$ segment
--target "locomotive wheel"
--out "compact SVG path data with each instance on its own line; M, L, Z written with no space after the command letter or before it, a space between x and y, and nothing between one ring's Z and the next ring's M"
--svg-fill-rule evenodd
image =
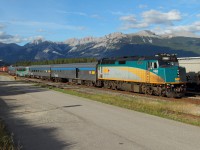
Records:
M159 93L159 96L164 97L166 96L165 90L161 90Z
M117 90L117 86L116 85L112 85L112 89L115 90Z
M147 89L147 94L152 95L153 94L153 90L150 88Z
M145 94L146 94L146 87L147 86L143 85L141 87L141 92Z
M110 86L109 82L104 82L104 88L108 88L107 89L111 88L111 84Z
M112 84L111 82L111 87L113 90L117 90L117 85L113 82Z
M171 91L170 92L166 92L166 96L169 98L174 98L175 97L175 93Z

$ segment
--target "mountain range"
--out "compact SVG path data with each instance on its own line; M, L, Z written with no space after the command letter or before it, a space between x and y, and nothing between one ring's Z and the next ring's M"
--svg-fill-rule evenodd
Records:
M195 57L200 56L200 38L196 37L177 36L171 35L158 35L150 31L145 30L140 32L131 34L115 33L110 34L103 37L87 37L80 39L73 38L67 40L63 42L56 42L39 40L35 40L22 46L15 44L10 44L0 43L0 60L9 63L14 63L18 61L22 61L29 60L33 61L46 60L50 60L60 58L74 58L85 57L89 58L91 57L100 58L107 57L130 56L147 56L154 55L160 53L171 53L176 54L180 57Z

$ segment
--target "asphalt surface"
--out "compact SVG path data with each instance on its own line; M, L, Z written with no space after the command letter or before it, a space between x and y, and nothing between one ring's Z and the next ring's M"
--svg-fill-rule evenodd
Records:
M185 124L145 114L108 105L82 98L61 93L41 88L35 87L29 84L13 81L9 78L0 76L0 117L4 119L9 129L14 135L14 140L22 145L23 149L30 150L200 150L200 128L195 126Z

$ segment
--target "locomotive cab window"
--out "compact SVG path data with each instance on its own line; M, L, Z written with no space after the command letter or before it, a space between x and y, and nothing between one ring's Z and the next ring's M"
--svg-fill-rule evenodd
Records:
M158 67L158 63L156 62L149 62L148 64L148 68L153 69L157 69Z
M153 65L154 70L155 69L158 68L157 62L154 62Z

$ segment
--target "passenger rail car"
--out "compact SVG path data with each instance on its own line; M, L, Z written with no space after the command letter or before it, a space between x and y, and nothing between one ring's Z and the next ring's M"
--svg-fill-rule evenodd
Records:
M29 73L27 75L28 77L42 79L50 79L51 77L51 69L50 65L32 65L34 66L29 66Z
M29 71L29 67L19 66L20 67L16 67L16 76L24 77L28 75Z
M63 64L51 65L51 76L52 80L59 81L63 81L63 80L71 82L77 82L81 84L93 85L96 83L97 77L96 72L97 64L96 62L94 63L79 63L67 64Z
M16 67L13 66L9 66L8 69L8 73L11 75L16 75Z

